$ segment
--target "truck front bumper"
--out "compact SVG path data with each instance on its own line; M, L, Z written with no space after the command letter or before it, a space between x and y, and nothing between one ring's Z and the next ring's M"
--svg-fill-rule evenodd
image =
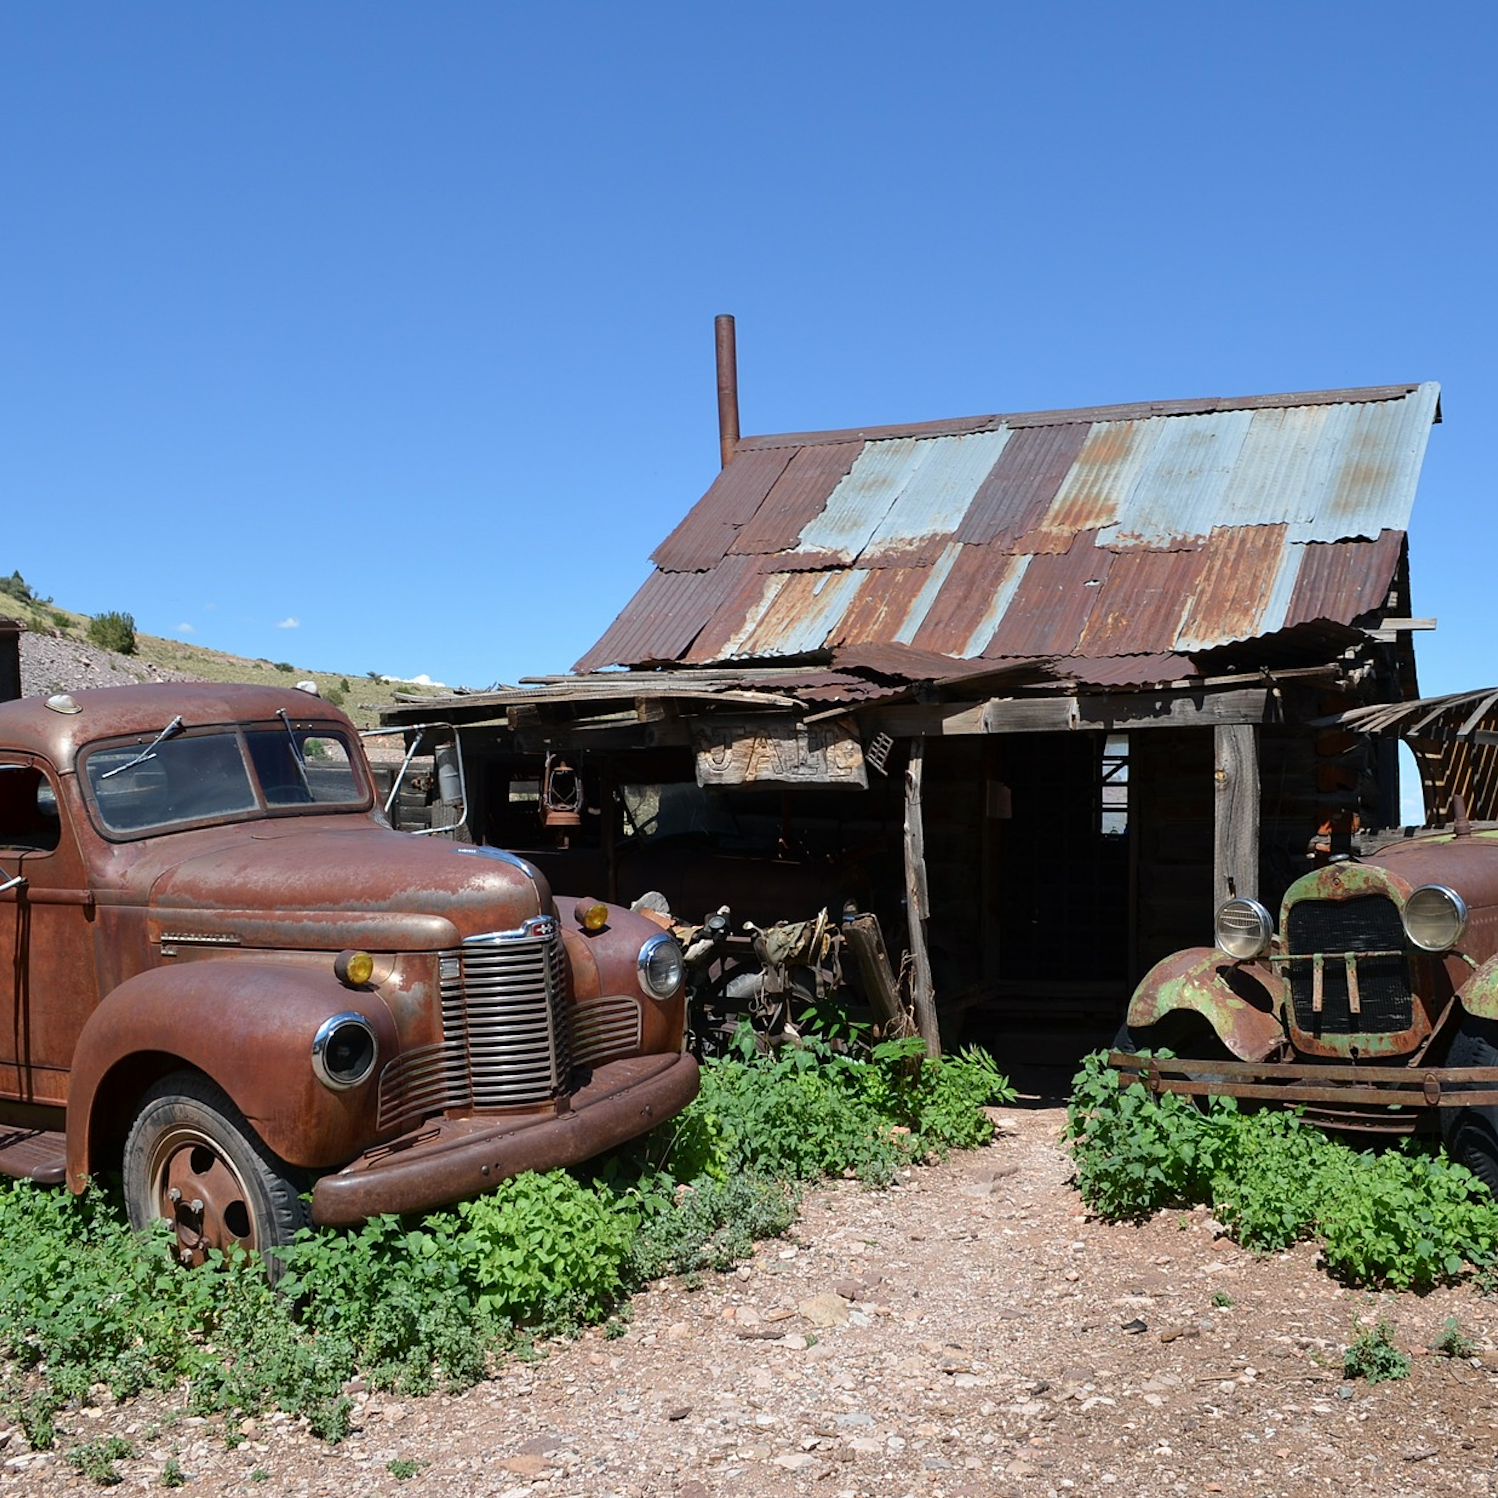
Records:
M699 1074L696 1059L686 1053L629 1058L596 1066L587 1084L546 1110L434 1118L403 1137L368 1151L343 1169L319 1178L312 1194L312 1217L320 1225L354 1225L381 1214L427 1211L482 1194L508 1178L528 1170L542 1171L578 1163L650 1130L685 1107L698 1094Z

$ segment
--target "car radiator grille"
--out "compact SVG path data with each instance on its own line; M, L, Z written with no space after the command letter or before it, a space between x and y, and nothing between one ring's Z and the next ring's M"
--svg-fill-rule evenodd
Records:
M1413 1021L1413 1002L1404 931L1398 906L1388 896L1372 895L1345 901L1304 901L1291 906L1287 919L1288 969L1296 1021L1301 1030L1314 1034L1387 1033L1409 1029ZM1320 1007L1317 1013L1316 955L1320 956Z
M380 1082L379 1127L390 1128L438 1111L457 1109L497 1109L545 1102L566 1090L572 1070L568 1017L568 968L557 922L548 916L529 920L521 930L467 938L461 947L439 955L443 1041L405 1053L386 1067Z

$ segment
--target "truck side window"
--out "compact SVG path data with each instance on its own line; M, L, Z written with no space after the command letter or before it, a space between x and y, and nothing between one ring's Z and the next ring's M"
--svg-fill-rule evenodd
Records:
M60 834L56 800L51 784L40 770L30 766L0 766L0 846L50 852L58 846Z

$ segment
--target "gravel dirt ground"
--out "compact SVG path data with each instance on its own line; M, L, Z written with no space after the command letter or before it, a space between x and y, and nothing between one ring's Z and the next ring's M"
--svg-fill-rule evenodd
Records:
M510 1362L462 1396L403 1399L355 1391L356 1432L330 1447L284 1417L246 1423L231 1447L221 1424L183 1418L179 1402L152 1399L65 1412L63 1442L125 1436L139 1454L118 1463L125 1491L159 1488L173 1458L190 1490L215 1493L361 1494L723 1498L810 1494L834 1498L1054 1498L1061 1494L1438 1495L1493 1492L1498 1485L1498 1304L1465 1285L1415 1297L1348 1290L1327 1277L1312 1246L1260 1259L1232 1245L1206 1212L1166 1213L1139 1227L1091 1221L1070 1186L1060 1107L1035 1105L993 1110L1000 1130L992 1146L919 1169L885 1193L842 1182L808 1192L798 1226L729 1275L660 1283L635 1299L626 1333L547 1345L539 1362ZM0 1491L57 1494L99 1490L57 1454L31 1453L17 1431L0 1435ZM1343 1347L1380 1317L1413 1363L1407 1379L1372 1384L1343 1378ZM1474 1348L1460 1361L1430 1351L1453 1317Z

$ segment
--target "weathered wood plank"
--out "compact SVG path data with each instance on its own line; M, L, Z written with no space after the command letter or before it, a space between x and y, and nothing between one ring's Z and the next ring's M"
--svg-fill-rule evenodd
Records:
M925 928L929 913L929 894L926 875L922 810L922 790L924 742L920 737L912 740L905 781L904 848L909 938L914 970L914 1004L918 1031L925 1042L928 1055L937 1058L941 1053L939 1030Z
M1219 725L1214 732L1215 761L1214 840L1214 896L1218 903L1234 896L1257 898L1259 851L1260 790L1256 732L1251 725Z

